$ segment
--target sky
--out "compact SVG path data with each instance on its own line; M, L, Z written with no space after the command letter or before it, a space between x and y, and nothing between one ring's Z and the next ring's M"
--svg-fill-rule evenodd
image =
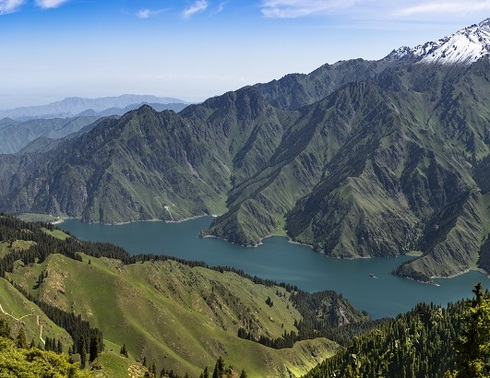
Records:
M279 79L288 73L308 73L324 64L355 58L379 60L400 46L415 46L449 35L459 29L490 17L490 0L216 0L0 0L0 109L43 104L73 96L92 98L125 94L146 94L178 98L190 102L198 102L247 85Z

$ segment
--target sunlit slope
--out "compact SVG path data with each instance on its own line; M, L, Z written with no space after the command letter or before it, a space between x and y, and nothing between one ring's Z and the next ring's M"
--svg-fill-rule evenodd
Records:
M43 341L47 337L54 338L61 341L66 353L73 342L71 337L64 329L59 327L50 320L39 307L27 299L5 279L0 278L0 315L6 319L10 327L12 336L16 336L21 328L24 329L28 342L33 341L34 345L44 347Z
M8 276L39 299L66 310L79 313L94 326L101 329L107 342L114 350L125 344L131 357L141 360L145 357L160 367L168 366L182 373L199 374L205 366L213 366L217 357L221 355L234 366L244 369L253 376L278 376L289 371L301 375L320 360L332 354L337 348L335 344L325 339L320 339L297 343L293 349L276 350L237 337L238 328L242 327L258 336L262 335L272 338L281 337L284 332L296 331L294 322L302 318L288 300L289 294L283 288L258 285L233 273L222 273L199 267L193 268L174 262L150 262L125 265L116 260L84 257L83 262L75 261L54 253L45 262L31 267L21 267ZM34 289L35 282L42 271L46 277L38 289ZM268 297L274 302L272 306L265 304Z

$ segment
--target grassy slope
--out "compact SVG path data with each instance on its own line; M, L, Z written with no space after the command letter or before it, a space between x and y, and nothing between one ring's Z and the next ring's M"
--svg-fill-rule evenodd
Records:
M56 325L33 303L28 300L20 293L5 279L0 278L0 304L5 313L10 315L5 315L0 310L0 315L5 317L11 329L11 334L14 338L17 335L20 328L24 328L29 343L33 339L35 345L42 344L40 338L40 325L43 326L42 338L51 337L62 341L63 347L66 352L73 342L71 338L65 330ZM39 325L36 321L39 316Z
M303 374L317 362L331 355L337 348L335 344L325 339L320 339L299 343L292 349L274 350L236 336L239 326L257 334L275 338L295 329L294 320L300 319L300 314L288 302L288 293L281 288L257 285L232 273L221 273L202 268L191 268L175 262L161 262L137 264L126 266L115 260L89 258L84 256L84 262L77 262L58 255L51 255L44 263L27 268L21 267L8 277L45 301L81 315L103 331L108 346L115 351L125 342L131 356L141 360L145 355L150 363L154 361L158 368L171 368L180 373L199 374L205 366L213 367L217 357L221 355L227 362L239 369L245 368L250 376L280 376L290 371L297 375ZM49 274L39 289L33 290L35 281L43 270ZM264 303L269 296L275 304L271 308Z

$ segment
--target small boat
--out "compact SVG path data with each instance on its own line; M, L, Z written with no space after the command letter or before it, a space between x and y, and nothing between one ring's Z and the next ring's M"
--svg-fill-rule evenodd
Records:
M372 273L371 273L368 275L372 278L377 279L377 276Z

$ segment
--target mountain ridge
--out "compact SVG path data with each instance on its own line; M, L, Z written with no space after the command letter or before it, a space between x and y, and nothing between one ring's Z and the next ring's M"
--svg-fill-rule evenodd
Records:
M331 256L344 258L400 255L419 249L423 256L402 266L395 273L428 282L434 277L449 277L467 270L488 267L483 241L487 239L489 215L485 208L488 198L484 192L486 165L478 163L490 155L490 111L487 105L490 95L490 59L487 55L470 64L412 63L404 59L371 62L360 59L322 66L309 75L292 74L271 83L244 87L187 107L179 113L169 111L157 112L146 105L115 120L106 120L75 140L64 142L47 154L0 160L3 194L0 198L0 209L12 212L46 212L64 216L81 217L84 221L110 223L158 218L173 221L201 215L220 214L203 234L216 236L243 245L255 245L269 235L287 231L288 236Z
M428 64L428 63L443 64L464 64L468 65L475 62L482 57L490 54L490 17L481 22L461 29L449 36L411 48L405 46L393 51L384 59L388 61L397 61Z

